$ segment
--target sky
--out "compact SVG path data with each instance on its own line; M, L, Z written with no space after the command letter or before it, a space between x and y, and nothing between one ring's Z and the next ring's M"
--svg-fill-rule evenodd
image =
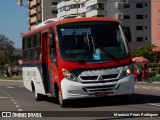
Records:
M26 7L18 6L17 4L18 0L1 0L0 7L0 34L2 34L9 38L9 39L15 43L14 46L16 48L21 48L22 44L21 32L22 33L27 32L28 28L28 15L27 11L28 11ZM27 5L27 0L22 0L24 1L23 4L26 5Z

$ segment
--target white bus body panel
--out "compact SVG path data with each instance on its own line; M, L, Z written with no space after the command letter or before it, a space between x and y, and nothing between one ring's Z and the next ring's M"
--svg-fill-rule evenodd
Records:
M45 91L43 83L43 80L41 76L43 74L39 73L42 71L39 71L37 67L24 67L22 68L23 74L23 81L25 88L26 88L31 91L32 91L32 84L31 84L33 81L35 89L37 93L45 95Z
M134 92L134 79L133 75L131 75L127 77L118 81L119 82L103 83L86 84L84 84L77 82L72 81L65 79L62 80L61 85L62 93L64 101L65 99L69 99L84 98L95 97L95 91L91 92L88 90L85 91L84 89L88 87L93 87L93 89L96 85L98 87L103 86L101 87L106 86L115 85L115 88L111 90L105 91L108 92L108 96L126 95L127 95L135 93Z

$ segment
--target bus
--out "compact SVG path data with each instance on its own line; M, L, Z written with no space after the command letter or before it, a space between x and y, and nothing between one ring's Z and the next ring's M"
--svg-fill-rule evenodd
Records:
M65 107L70 100L84 98L117 96L120 101L126 102L129 100L129 96L134 93L134 80L132 59L127 40L128 41L130 38L130 34L123 26L119 21L113 18L99 17L75 17L77 18L63 19L59 19L48 22L42 25L31 31L27 32L22 35L22 64L23 78L24 86L31 91L35 93L35 97L37 101L41 100L43 96L47 96L55 98L58 100L61 107Z

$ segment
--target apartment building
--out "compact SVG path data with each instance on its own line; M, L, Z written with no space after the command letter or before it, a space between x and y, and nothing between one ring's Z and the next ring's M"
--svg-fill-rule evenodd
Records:
M112 3L108 3L108 7L107 10L110 6L110 10L112 7L115 9L117 9L115 14L112 12L107 12L106 16L114 17L120 20L124 25L125 26L130 27L131 32L132 36L131 42L130 40L129 43L131 47L129 48L133 49L137 48L139 46L150 44L152 39L151 38L151 2L150 0L119 0L119 1L114 3L115 5L115 7L113 7L113 5L109 5ZM106 5L107 7L107 4Z
M160 47L160 0L151 0L152 4L151 5L152 10L151 11L151 41L152 39L151 43L156 45L156 46Z
M38 24L50 18L58 17L57 16L57 10L56 6L57 4L57 0L28 0L28 30L33 30L37 24Z
M130 28L132 35L132 39L129 43L131 47L131 49L135 49L139 46L146 45L151 43L160 46L160 0L81 0L77 3L73 0L66 1L60 0L57 6L58 14L56 16L61 17L65 15L81 14L86 16L87 17L101 16L102 17L112 17L116 18L122 22L125 26L130 27Z
M32 30L37 24L42 22L49 18L60 17L67 15L78 15L76 14L82 15L88 17L93 17L97 16L102 17L113 17L121 21L125 26L130 27L131 32L132 34L132 38L129 42L130 46L131 49L135 49L139 46L146 45L151 43L155 45L160 47L160 0L28 0L28 7L29 5L28 14L28 26L29 30ZM55 7L50 7L53 6Z

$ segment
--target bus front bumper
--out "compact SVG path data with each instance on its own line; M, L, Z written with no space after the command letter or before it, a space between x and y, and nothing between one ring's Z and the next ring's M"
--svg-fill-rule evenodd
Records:
M134 79L133 75L129 75L131 76L126 77L115 82L97 83L84 83L76 82L65 79L64 78L61 82L61 86L62 94L64 100L69 99L87 98L92 97L97 97L97 93L102 93L102 97L104 95L109 96L126 95L133 94L134 92ZM102 91L103 89L103 93Z

